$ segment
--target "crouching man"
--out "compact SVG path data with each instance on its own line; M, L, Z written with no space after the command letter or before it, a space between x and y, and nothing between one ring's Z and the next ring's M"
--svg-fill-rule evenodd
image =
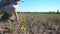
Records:
M21 1L19 0L3 0L1 1L0 2L0 7L1 5L0 12L2 12L4 14L1 18L1 19L5 19L6 20L12 16L12 14L14 14L16 18L17 23L18 21L18 16L16 10L18 6L18 1Z

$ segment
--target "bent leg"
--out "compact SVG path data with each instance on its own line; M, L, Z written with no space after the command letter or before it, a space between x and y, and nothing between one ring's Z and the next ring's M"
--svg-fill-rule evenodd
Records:
M15 18L16 16L16 20L18 23L18 16L16 11L16 7L18 6L12 5L7 5L9 6L5 6L4 9L8 14L14 14Z
M8 20L12 15L13 14L8 14L7 12L5 13L4 14L1 18L3 20Z

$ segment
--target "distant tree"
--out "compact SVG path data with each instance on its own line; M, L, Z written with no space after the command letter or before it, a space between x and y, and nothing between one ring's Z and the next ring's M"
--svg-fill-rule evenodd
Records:
M59 14L59 10L57 10L57 14Z

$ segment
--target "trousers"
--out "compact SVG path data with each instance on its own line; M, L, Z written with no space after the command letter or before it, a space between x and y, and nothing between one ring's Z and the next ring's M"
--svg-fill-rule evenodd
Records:
M9 14L6 12L5 11L4 15L2 15L1 19L4 20L8 20L12 15L13 14Z

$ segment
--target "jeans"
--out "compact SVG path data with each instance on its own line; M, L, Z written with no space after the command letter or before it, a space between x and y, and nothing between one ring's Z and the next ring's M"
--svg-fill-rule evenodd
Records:
M13 14L8 14L7 12L5 13L4 14L1 18L3 20L8 20L12 15Z

